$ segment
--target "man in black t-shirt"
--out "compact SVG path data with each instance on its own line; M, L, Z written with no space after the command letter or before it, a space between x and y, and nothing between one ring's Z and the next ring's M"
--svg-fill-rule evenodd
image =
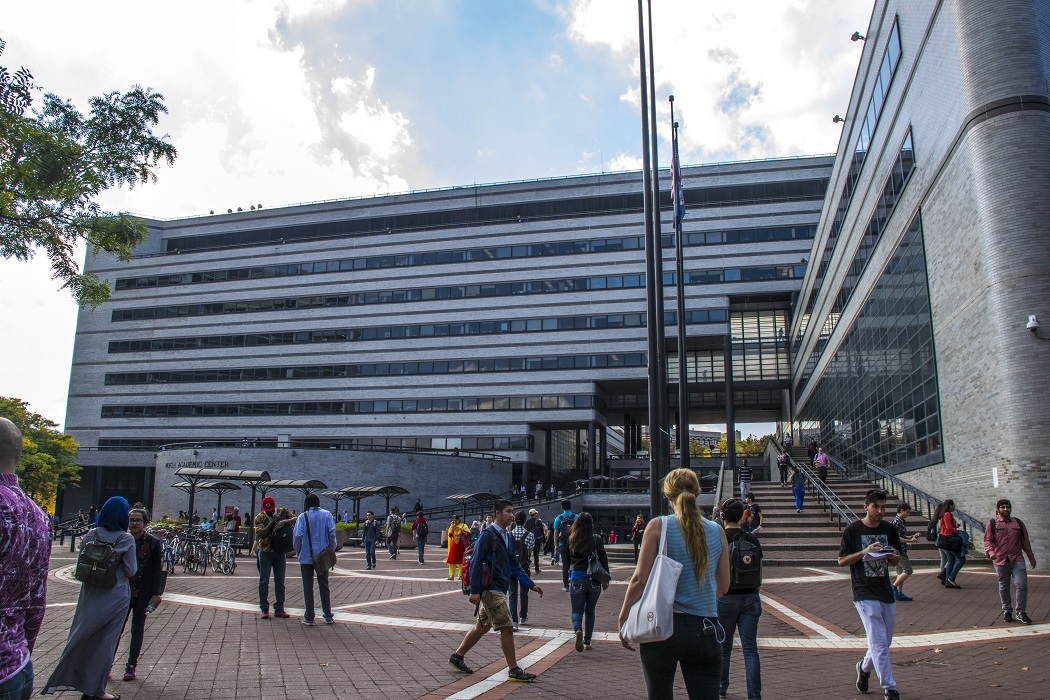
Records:
M892 640L895 618L895 602L889 576L890 566L895 566L900 559L901 543L896 527L883 521L887 496L886 491L871 489L865 496L865 518L847 526L843 532L838 559L838 565L850 567L854 603L865 629L868 648L863 660L856 665L857 678L856 685L859 692L867 692L872 668L876 669L886 699L899 700L889 657L889 650Z

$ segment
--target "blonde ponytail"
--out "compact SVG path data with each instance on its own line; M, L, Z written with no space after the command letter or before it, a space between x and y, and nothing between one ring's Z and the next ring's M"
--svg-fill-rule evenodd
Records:
M683 536L684 542L692 560L698 585L703 585L709 563L709 555L706 534L702 523L703 515L697 504L697 498L700 492L699 482L694 472L686 469L677 469L670 472L664 480L664 495L674 503L674 508Z

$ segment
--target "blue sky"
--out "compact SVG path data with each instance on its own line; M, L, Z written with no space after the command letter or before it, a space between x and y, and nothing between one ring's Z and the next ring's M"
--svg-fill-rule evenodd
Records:
M264 203L268 207L309 201L441 187L639 168L641 139L638 100L637 4L632 0L258 0L186 1L177 5L114 0L102 4L60 1L9 4L0 18L0 36L9 43L0 65L30 68L38 84L84 107L89 96L142 84L164 93L170 112L159 126L181 152L174 168L161 168L157 185L107 192L100 200L105 207L161 219ZM862 47L848 36L867 29L872 0L655 0L653 7L660 134L670 136L667 94L675 94L683 164L835 152L841 131L830 117L845 112ZM26 399L37 411L62 423L76 316L75 304L52 280L41 256L28 263L0 260L0 327L24 330L20 340L0 346L0 394ZM659 155L666 166L671 150L665 141Z

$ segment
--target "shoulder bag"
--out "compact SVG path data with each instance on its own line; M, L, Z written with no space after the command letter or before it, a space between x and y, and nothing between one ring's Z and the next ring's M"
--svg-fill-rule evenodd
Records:
M667 517L661 517L661 529L659 549L651 572L641 597L630 609L627 620L621 628L620 635L629 643L635 644L662 641L669 638L673 633L673 606L678 582L683 564L666 556Z
M603 590L607 589L611 581L611 577L609 573L603 566L597 553L598 549L598 543L597 536L595 536L594 546L588 556L588 564L587 573L589 578L603 587Z
M308 544L311 554L313 567L318 575L327 575L330 570L333 569L336 563L336 555L330 543L319 553L315 555L312 545L310 526L309 509L302 514L305 520Z

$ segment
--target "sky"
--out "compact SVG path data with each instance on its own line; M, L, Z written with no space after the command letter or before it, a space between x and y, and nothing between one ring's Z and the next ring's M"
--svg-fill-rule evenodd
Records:
M453 186L638 169L641 164L637 6L635 0L188 0L176 4L115 0L97 3L53 1L6 3L0 18L0 35L7 43L0 67L30 69L36 84L86 110L89 97L145 85L163 94L169 111L157 128L180 152L173 167L160 167L156 184L106 191L98 200L105 209L165 219L262 204L268 208L304 202ZM684 165L836 152L841 130L830 118L845 111L863 46L849 35L867 30L872 0L653 0L653 24L660 163L670 162L669 94L673 94ZM27 400L34 411L63 424L77 307L52 278L44 255L28 261L0 260L0 395ZM762 428L740 425L744 435Z

